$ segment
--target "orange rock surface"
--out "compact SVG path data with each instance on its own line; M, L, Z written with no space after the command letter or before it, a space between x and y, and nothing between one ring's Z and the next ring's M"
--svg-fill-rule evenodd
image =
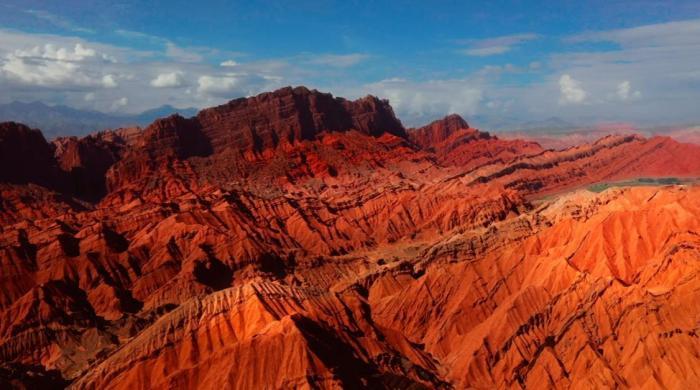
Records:
M474 129L455 115L419 129L405 130L386 102L369 96L353 102L303 88L288 88L203 111L195 118L172 117L159 120L142 131L122 130L46 142L40 133L17 124L0 124L0 151L37 150L43 158L29 161L23 153L3 153L0 173L0 383L4 387L135 388L262 388L694 388L700 384L700 278L700 187L689 185L612 188L598 194L579 188L594 183L639 177L700 177L700 148L665 138L611 137L565 150L543 150L537 143L500 139Z

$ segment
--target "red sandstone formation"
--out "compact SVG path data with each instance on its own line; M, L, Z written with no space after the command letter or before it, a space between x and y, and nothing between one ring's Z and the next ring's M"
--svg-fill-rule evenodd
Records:
M31 129L24 125L12 122L0 123L0 181L19 184L34 183L50 187L55 186L57 182L56 175L59 171L51 148L39 130Z
M559 151L549 150L536 155L522 157L505 164L493 164L480 167L465 174L461 180L471 183L488 183L514 189L523 194L538 194L551 193L594 183L641 177L697 177L700 170L700 145L683 144L666 137L655 137L648 139L633 135L629 136L608 136L595 142Z
M60 138L52 142L55 148L54 155L62 170L68 174L71 193L75 196L95 201L104 196L106 192L105 174L110 167L121 158L127 147L128 137L117 132L104 132L86 136L79 139L75 137Z
M699 331L700 188L689 186L611 189L599 194L575 188L597 182L646 176L700 176L700 148L664 138L612 137L561 151L543 150L535 143L502 140L471 128L458 115L406 132L386 102L369 96L353 102L302 88L288 88L206 110L193 119L174 116L156 121L141 132L119 131L46 142L39 132L16 124L0 124L0 382L4 387L141 388L691 388L700 384Z
M485 132L471 128L461 117L453 114L421 128L408 130L410 139L422 148L434 152L443 165L456 165L465 169L496 163L504 163L509 162L516 158L540 153L542 149L537 143L518 140L502 140Z
M409 130L409 138L422 148L433 148L444 142L454 134L460 131L471 130L471 134L477 134L475 130L471 129L466 121L458 115L452 114L437 120L423 127ZM489 138L488 136L483 138Z

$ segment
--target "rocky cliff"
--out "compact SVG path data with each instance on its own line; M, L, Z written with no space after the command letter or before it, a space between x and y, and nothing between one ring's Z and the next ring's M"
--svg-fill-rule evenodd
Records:
M418 129L405 130L387 102L371 97L350 101L302 88L287 88L202 111L192 119L175 116L161 119L142 130L119 130L47 143L38 131L16 124L0 124L0 361L0 383L4 386L69 386L76 389L119 388L567 388L572 387L691 388L700 383L697 300L700 251L700 190L693 185L618 187L597 194L580 188L590 184L641 177L700 177L700 147L665 138L611 137L565 150L544 150L532 142L503 140L472 128L456 115Z

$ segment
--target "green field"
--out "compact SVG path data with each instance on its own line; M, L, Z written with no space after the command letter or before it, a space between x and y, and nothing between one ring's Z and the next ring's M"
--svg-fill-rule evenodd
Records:
M699 182L697 178L687 178L666 177L662 178L641 178L612 182L597 183L587 187L588 191L599 193L609 188L614 187L650 186L678 185L685 184L696 184Z

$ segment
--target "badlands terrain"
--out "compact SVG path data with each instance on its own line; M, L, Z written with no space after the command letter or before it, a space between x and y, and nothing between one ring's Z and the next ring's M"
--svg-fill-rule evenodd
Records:
M455 114L421 128L405 129L387 102L371 96L352 101L300 87L286 88L203 110L190 119L176 115L157 120L143 129L122 129L47 141L40 131L12 122L0 124L0 388L147 389L305 389L364 388L374 389L555 388L687 389L700 387L700 188L692 183L700 174L700 147L663 137L613 136L561 150L545 149L535 142L502 139L471 127ZM640 179L643 185L590 189L591 185Z

